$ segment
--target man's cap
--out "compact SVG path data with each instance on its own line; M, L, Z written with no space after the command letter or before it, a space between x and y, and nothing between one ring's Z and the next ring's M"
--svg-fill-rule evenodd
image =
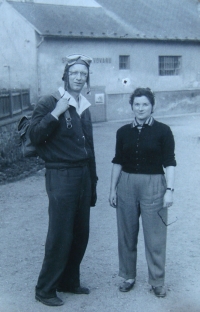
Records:
M63 75L62 80L66 80L64 79L68 76L67 72L68 73L70 66L77 64L81 64L86 66L88 69L88 75L86 83L87 83L88 92L87 92L89 95L90 91L90 82L89 67L92 61L92 58L88 56L80 54L74 54L66 56L66 64ZM67 86L68 84L68 77L67 79Z
M71 66L75 64L84 64L84 62L87 66L91 66L90 65L92 61L92 58L88 56L80 54L74 54L66 56L66 65Z

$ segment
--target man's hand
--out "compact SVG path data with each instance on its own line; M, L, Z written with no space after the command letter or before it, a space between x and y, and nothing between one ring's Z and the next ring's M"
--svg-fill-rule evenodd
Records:
M96 187L97 183L92 183L91 190L91 200L90 207L94 207L96 205L97 197Z
M58 119L60 115L66 111L69 107L69 103L67 98L63 98L63 96L56 104L56 105L55 109L50 113L57 119Z

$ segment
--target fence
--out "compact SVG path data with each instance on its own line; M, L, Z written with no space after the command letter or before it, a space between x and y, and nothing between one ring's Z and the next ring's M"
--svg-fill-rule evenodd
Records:
M30 90L28 89L15 89L11 90L0 90L0 120L6 119L7 118L11 118L16 115L21 113L26 110L30 109Z

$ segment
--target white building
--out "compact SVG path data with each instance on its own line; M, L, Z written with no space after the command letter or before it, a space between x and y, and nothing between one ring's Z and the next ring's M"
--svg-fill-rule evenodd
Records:
M165 94L162 106L168 98L168 91L175 95L187 92L189 98L199 95L200 83L200 17L196 0L177 0L149 0L145 2L141 0L101 0L95 1L91 0L27 1L3 1L0 6L0 38L1 42L0 53L0 88L31 88L31 101L36 102L39 95L54 91L61 84L66 55L76 53L88 54L94 59L91 69L91 85L94 92L91 98L93 104L104 103L93 107L93 119L98 120L126 118L130 112L127 103L130 92L137 86L148 86L158 93L158 98Z

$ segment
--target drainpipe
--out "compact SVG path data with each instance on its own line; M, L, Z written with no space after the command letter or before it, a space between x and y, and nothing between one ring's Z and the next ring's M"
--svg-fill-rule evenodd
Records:
M199 18L200 16L200 0L198 0L197 7Z
M39 48L43 42L44 41L44 37L42 36L41 35L41 40L39 42L36 47L37 49L37 94L39 97L41 90L41 82L40 78L41 80L39 69Z

